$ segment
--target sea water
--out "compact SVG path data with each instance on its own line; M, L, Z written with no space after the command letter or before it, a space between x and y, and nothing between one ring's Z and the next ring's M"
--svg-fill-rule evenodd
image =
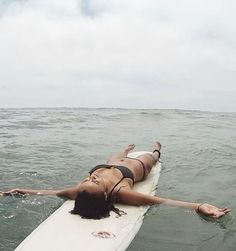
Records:
M59 189L75 185L84 177L93 166L103 163L114 153L118 152L129 143L134 143L137 150L144 150L151 151L154 142L159 139L162 144L162 169L157 192L157 196L196 202L207 202L220 206L227 206L232 208L231 214L214 221L200 216L193 211L187 209L165 206L153 206L149 211L139 232L127 250L133 251L150 250L170 251L174 250L189 251L214 250L230 251L236 250L236 224L235 220L236 210L236 154L236 113L219 113L179 110L156 110L112 109L62 108L48 109L0 109L0 191L16 188L49 189ZM62 199L52 196L31 196L25 197L5 196L0 198L0 251L7 251L12 250L43 221L63 203Z

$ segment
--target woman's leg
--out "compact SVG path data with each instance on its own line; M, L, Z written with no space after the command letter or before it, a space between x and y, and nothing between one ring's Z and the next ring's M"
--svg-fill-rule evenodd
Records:
M156 142L154 145L153 153L151 154L149 154L149 153L138 156L137 159L141 160L143 163L145 167L145 177L149 174L152 168L156 163L158 160L159 162L160 154L161 146L160 142ZM155 151L156 150L158 151Z
M128 153L135 148L135 145L133 144L129 144L123 151L112 156L108 159L107 164L110 164L108 163L113 162L121 159L122 158L127 157Z

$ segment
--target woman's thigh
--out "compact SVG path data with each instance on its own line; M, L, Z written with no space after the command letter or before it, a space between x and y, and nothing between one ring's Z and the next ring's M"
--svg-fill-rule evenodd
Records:
M152 155L152 154L147 153L142 155L141 155L136 158L140 160L143 162L143 163L145 167L146 171L145 176L147 176L150 172L152 168L156 163L156 161Z

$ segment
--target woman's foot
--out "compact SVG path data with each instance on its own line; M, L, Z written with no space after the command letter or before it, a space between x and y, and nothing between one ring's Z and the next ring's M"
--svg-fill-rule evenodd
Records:
M129 152L135 148L135 145L134 144L130 144L125 148L125 152L129 153Z
M161 153L160 154L161 146L161 145L159 141L157 141L154 145L153 154L152 154L155 160L158 161L160 157Z

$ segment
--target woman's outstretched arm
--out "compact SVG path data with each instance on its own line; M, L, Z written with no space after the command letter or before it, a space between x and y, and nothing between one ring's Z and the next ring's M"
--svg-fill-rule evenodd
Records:
M130 205L134 205L138 206L143 205L149 205L160 204L172 206L176 206L191 209L203 214L212 218L218 218L224 215L229 212L230 212L230 209L225 207L223 208L218 208L212 205L205 203L196 203L177 200L167 199L169 198L163 198L155 196L152 196L126 189L121 189L117 195L118 197L119 202Z
M0 191L0 196L6 196L14 194L25 195L53 195L66 198L69 199L75 199L78 190L78 186L76 186L69 188L65 189L53 190L45 190L27 189L20 189L18 188L7 191L6 192Z

